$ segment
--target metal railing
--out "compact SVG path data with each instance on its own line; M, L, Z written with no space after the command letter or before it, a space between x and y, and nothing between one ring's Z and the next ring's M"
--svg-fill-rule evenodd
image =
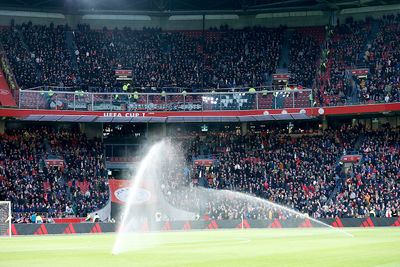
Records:
M35 89L23 90L19 91L19 108L24 109L47 110L65 110L88 111L199 111L249 110L268 109L299 108L307 108L312 107L313 102L311 89L286 90L266 90L239 92L211 92L165 93L94 93L82 92L60 91L55 88L44 87Z

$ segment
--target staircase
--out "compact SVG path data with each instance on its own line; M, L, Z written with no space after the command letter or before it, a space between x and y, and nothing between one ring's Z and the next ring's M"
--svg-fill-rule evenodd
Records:
M75 39L74 34L71 30L67 31L66 32L66 37L65 41L66 43L67 51L70 55L71 60L72 62L72 66L74 70L74 71L78 71L78 66L75 54L76 46L74 40Z
M355 143L354 147L354 151L359 152L365 137L365 134L362 132L361 132L358 137L357 141Z
M324 204L332 201L334 202L337 194L341 189L342 185L345 180L344 177L338 177L338 180L336 175L335 174L335 187L329 197L325 202ZM339 163L342 159L342 155L340 155L337 159L333 167L333 169L337 169L336 168L339 164Z
M26 51L28 55L31 55L31 52L28 46L24 40L23 33L22 35L21 31L16 29L17 34L19 37L22 45ZM41 79L41 76L40 72L37 67L34 61L33 61L31 57L29 57L29 60L34 68L36 75L36 79L39 80Z
M354 104L358 104L359 102L358 96L359 86L355 80L351 72L351 70L345 70L345 81L347 81L349 82L351 87L351 91L347 99L347 103Z
M45 137L43 141L45 148L45 150L47 154L53 156L54 158L54 154L52 152L52 148L48 139L46 138Z
M336 195L339 193L343 185L346 180L346 175L343 177L338 177L340 178L335 181L335 187L334 189L327 200L326 200L324 204L327 203L331 201L335 202ZM347 151L346 155L347 154L360 154L359 152L363 142L365 136L363 132L361 132L354 144L354 147L352 151ZM338 166L340 161L342 161L344 155L340 155L337 159L334 165L334 169ZM356 164L360 164L362 157L361 157L358 163Z
M266 75L266 83L267 87L271 87L273 83L273 77L272 73L270 76L267 72Z
M290 52L289 54L290 47L290 43L289 41L291 40L294 29L286 29L284 35L284 37L281 50L280 53L279 68L277 71L277 73L288 73L288 67L290 63Z
M368 49L368 45L373 43L376 38L377 34L379 30L379 22L375 20L372 20L371 23L371 28L369 33L363 50L366 51Z

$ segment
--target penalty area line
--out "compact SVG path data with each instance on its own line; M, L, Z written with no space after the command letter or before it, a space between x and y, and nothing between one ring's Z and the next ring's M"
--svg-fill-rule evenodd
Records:
M89 250L94 249L98 249L95 247L90 247L87 246L83 247L70 247L64 248L66 247L60 248L34 248L26 249L8 250L0 250L0 255L1 253L24 252L43 251L50 251L67 250L78 250L87 249Z
M233 245L238 244L240 244L249 243L253 241L250 239L234 239L228 240L224 239L226 240L207 240L188 242L168 242L160 244L161 247L188 247L203 246L206 242L207 246Z

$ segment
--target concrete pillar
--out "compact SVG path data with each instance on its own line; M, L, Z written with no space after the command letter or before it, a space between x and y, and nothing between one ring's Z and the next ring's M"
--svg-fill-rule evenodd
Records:
M396 117L392 116L394 117L388 117L387 119L388 121L392 127L396 127L397 125L397 121Z
M328 128L328 122L326 116L323 116L322 125L322 129L325 130Z
M372 129L372 120L370 118L366 118L368 119L365 119L365 125L366 129Z
M2 136L5 132L5 120L0 120L0 133Z
M164 138L167 134L167 125L168 124L164 123L160 126L162 127L161 132L161 133Z
M86 124L84 123L79 123L80 134L81 133L85 133Z
M374 130L378 129L380 124L379 123L379 119L375 118L373 118L372 121L372 129Z
M399 119L397 116L393 117L392 121L393 119L392 123L393 121L393 127L397 127L399 122Z
M359 119L355 118L353 118L352 121L352 126L354 127L358 125L359 123Z
M242 135L246 135L248 131L248 123L246 122L242 122L241 125L241 131Z

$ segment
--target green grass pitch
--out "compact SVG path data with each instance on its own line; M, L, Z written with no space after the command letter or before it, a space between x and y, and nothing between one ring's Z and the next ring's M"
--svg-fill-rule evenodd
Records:
M145 233L146 238L157 238L157 244L150 247L115 255L110 254L117 234L93 234L50 236L31 236L7 238L0 238L0 266L67 266L71 267L84 266L324 266L400 266L400 228L350 228L346 231L355 236L349 237L330 229L276 229L214 230L175 232Z

